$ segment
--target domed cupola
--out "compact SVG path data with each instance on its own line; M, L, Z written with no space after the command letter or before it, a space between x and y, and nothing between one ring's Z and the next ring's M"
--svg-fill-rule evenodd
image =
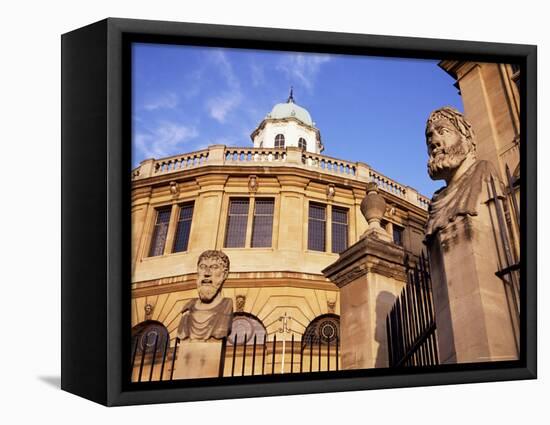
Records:
M321 141L320 131L316 128L309 112L304 108L295 103L293 93L292 87L286 103L280 103L275 105L272 110L252 133L251 138L255 147L275 148L298 147L306 151L314 153L321 153L324 148Z

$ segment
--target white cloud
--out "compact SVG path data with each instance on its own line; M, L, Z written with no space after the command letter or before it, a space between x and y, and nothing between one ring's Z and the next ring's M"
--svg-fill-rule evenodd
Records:
M201 87L203 83L203 69L198 69L186 75L185 82L183 85L182 95L186 101L194 98L199 95L201 91Z
M171 109L175 108L178 104L179 99L177 95L173 93L168 93L153 99L147 102L143 105L143 109L148 110L146 111L151 111L159 109Z
M215 50L208 53L208 58L215 66L225 80L227 85L227 90L217 96L207 99L205 103L207 109L211 117L221 123L225 123L228 115L237 107L241 104L243 97L240 82L233 69L233 67L226 54L221 50Z
M215 50L207 53L210 59L219 71L226 81L229 88L236 90L240 89L240 82L234 72L232 65L224 51L220 50Z
M331 60L329 55L297 54L285 55L278 65L277 68L285 73L291 81L295 81L303 85L307 90L311 91L314 85L315 79L320 70L321 66Z
M251 81L253 86L256 87L265 84L265 74L264 69L262 66L255 63L251 63Z
M207 101L206 105L208 109L210 116L215 119L220 123L224 123L228 114L242 102L242 96L240 92L229 92L213 98L212 98Z
M160 158L185 152L187 143L198 136L198 131L193 127L181 125L165 121L160 123L157 127L149 131L143 132L138 132L135 136L134 142L137 149L141 154L141 159L154 158Z

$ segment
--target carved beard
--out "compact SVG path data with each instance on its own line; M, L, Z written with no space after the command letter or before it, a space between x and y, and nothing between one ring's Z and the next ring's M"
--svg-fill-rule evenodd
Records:
M199 297L201 301L207 303L212 301L217 294L219 289L219 286L207 285L200 285L198 288Z
M438 148L433 151L429 160L428 161L428 172L431 178L434 180L446 179L448 176L452 175L453 171L457 169L467 156L468 151L464 146L464 142L459 142L446 149L442 148Z

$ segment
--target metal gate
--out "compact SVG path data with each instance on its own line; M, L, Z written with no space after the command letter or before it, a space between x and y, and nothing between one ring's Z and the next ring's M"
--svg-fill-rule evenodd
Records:
M411 366L425 366L439 364L435 318L431 283L428 262L423 252L416 265L410 265L407 257L405 263L407 275L407 283L400 294L386 319L389 361L390 367Z

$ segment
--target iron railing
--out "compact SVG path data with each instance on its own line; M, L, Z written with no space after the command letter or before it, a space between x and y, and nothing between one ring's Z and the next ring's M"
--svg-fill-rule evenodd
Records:
M439 363L436 331L436 327L431 284L428 262L423 252L418 262L410 267L408 257L405 261L407 276L407 283L400 294L386 319L389 362L390 367L411 366L422 366L435 365Z
M236 344L229 344L226 338L222 342L222 352L219 368L219 377L264 375L284 373L288 374L314 372L338 371L340 367L340 342L337 336L331 340L302 340L301 335L296 339L294 332L289 340L278 340L276 333L271 337L265 334L259 338L255 335L253 339L249 342L246 334L235 336ZM173 346L167 338L162 350L157 343L160 337L156 337L154 342L139 349L137 337L132 344L131 377L132 382L170 381L174 379L174 367L176 363L180 341L176 338L172 340Z
M496 230L495 235L499 264L495 274L502 280L506 294L510 316L513 326L516 345L519 351L520 289L520 254L519 250L520 220L520 212L517 201L518 182L514 182L507 165L506 168L507 183L504 188L503 194L499 182L492 177L488 183L488 191L490 195L489 202L494 208L495 221L493 225Z

